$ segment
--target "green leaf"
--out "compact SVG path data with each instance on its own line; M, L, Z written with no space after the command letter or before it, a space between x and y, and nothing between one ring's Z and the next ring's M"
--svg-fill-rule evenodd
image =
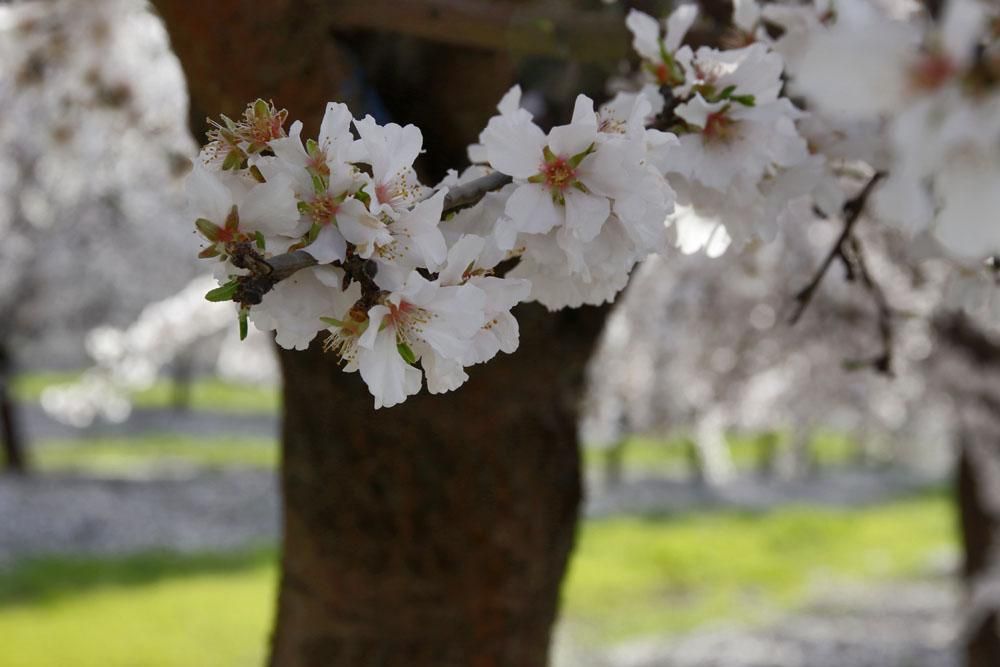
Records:
M225 284L208 292L205 296L205 299L211 302L220 302L231 301L235 295L239 285L237 279L234 278Z
M546 178L544 174L536 174L526 179L531 183L537 184L545 182Z
M318 144L315 140L311 138L306 141L306 147L307 153L311 156L315 157L319 152L319 148Z
M265 249L266 243L265 239L263 235L260 231L256 231L254 235L256 244L258 249L262 251Z
M320 317L319 319L326 324L340 328L344 328L344 322L335 318L329 317Z
M240 341L245 340L248 334L248 321L249 307L241 307L239 313L239 321Z
M213 245L205 248L201 250L198 254L198 258L203 259L211 258L216 257L220 254L219 250Z
M300 200L297 204L297 208L300 214L307 215L311 213L311 207L308 203Z
M265 177L256 165L252 165L249 169L250 175L259 183L265 183L266 181Z
M736 89L736 85L730 85L721 91L715 99L718 100L728 99Z
M755 95L745 95L731 96L730 99L745 106L750 107L755 107Z
M545 162L552 162L557 160L557 156L552 152L550 148L546 145L543 149L543 155Z
M397 342L397 349L400 355L408 364L412 365L416 363L417 359L411 348L404 342Z
M196 229L208 240L213 242L217 241L222 231L220 227L214 223L204 218L200 218L195 221Z

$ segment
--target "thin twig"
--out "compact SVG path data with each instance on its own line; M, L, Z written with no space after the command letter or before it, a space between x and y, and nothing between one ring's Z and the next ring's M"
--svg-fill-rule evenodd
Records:
M868 267L860 241L852 235L848 240L845 258L852 269L861 279L862 284L870 295L876 306L878 315L878 327L883 349L878 355L869 359L850 362L851 368L874 367L878 372L891 376L893 375L894 325L894 313L882 288L873 277Z
M797 293L795 297L796 307L789 321L794 325L800 318L812 300L821 282L835 259L840 258L844 260L844 248L852 234L855 226L865 208L868 198L876 185L885 176L884 172L876 172L861 191L844 205L844 227L837 240L826 256L809 283Z

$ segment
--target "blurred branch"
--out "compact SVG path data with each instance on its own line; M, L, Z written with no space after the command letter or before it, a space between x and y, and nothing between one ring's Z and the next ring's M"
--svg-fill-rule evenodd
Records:
M835 259L841 259L847 268L850 278L853 268L845 255L845 250L852 236L854 228L865 208L868 198L876 185L885 176L884 172L877 172L870 179L861 191L853 198L844 204L843 210L844 216L844 228L836 241L818 268L811 281L794 296L796 307L789 321L793 325L797 323L811 302L819 286Z
M895 337L893 311L882 288L873 278L867 265L861 243L855 236L848 238L846 250L842 254L849 269L849 279L853 280L855 276L860 277L862 284L874 302L878 313L878 328L883 350L873 358L849 362L851 368L874 367L878 372L888 375L893 375L893 342Z
M495 51L508 51L524 55L557 57L590 62L601 61L612 62L628 56L630 39L620 11L612 7L606 11L582 10L569 3L562 4L502 2L491 0L347 0L337 3L331 27L335 33L368 30L397 33L436 42Z

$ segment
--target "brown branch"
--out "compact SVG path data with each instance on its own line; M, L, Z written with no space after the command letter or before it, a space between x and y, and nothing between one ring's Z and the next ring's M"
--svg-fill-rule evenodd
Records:
M518 2L499 2L495 0L341 0L331 14L331 30L342 33L366 30L398 33L435 42L522 55L556 57L579 61L614 63L628 56L630 39L619 9L582 10L573 5L559 7L546 4L534 8Z
M489 192L497 190L512 182L512 177L498 172L494 172L469 182L449 189L444 199L443 213L449 213L476 204Z
M844 228L836 241L818 268L811 281L795 295L796 307L789 321L793 325L797 323L812 300L820 284L835 259L845 260L845 248L861 215L865 208L868 198L876 185L885 176L884 172L877 172L872 177L855 197L845 203L843 208L844 218ZM845 261L845 265L851 273L850 262Z

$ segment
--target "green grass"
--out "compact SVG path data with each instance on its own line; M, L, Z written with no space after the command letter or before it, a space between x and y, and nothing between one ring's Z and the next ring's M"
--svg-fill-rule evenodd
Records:
M266 638L271 619L276 582L272 550L258 550L238 556L175 556L154 554L115 560L47 560L27 564L7 575L0 574L0 636L4 637L1 650L3 667L191 667L232 667L264 664Z
M33 463L42 471L60 471L71 470L107 474L166 465L184 465L188 466L273 468L277 465L278 449L275 440L266 438L228 437L202 438L168 435L145 435L140 437L51 441L32 448Z
M275 412L279 409L279 395L277 387L265 387L232 383L215 378L200 378L191 383L191 409L236 413ZM23 402L37 402L45 388L75 381L79 376L79 372L36 372L17 375L12 384L13 392L16 399ZM139 407L171 407L174 389L171 381L161 380L149 388L134 395L134 404Z
M726 619L755 621L804 601L811 586L825 582L860 581L920 575L932 557L955 545L949 500L943 492L872 507L842 510L805 507L784 509L760 515L734 512L708 512L671 516L599 520L584 524L564 593L564 616L579 639L599 644L647 635L681 632L707 621ZM143 555L116 559L50 559L26 563L0 574L0 626L4 667L129 667L140 664L146 667L232 667L261 664L274 602L275 556L273 549L255 549L241 554L214 556Z
M681 473L690 470L692 455L690 441L683 437L665 438L634 436L626 440L623 458L624 469L652 473ZM818 431L810 439L809 447L816 462L823 467L841 466L849 464L857 458L858 444L848 436ZM763 450L761 444L764 438L776 437L778 450L788 446L788 439L779 434L739 435L733 433L727 437L733 462L737 469L747 471L757 469ZM607 453L603 448L587 447L584 452L586 466L591 469L598 470L603 468Z
M617 518L592 523L583 531L565 590L566 605L574 625L584 629L584 635L603 642L656 632L679 632L713 619L757 620L803 601L812 586L830 585L841 580L871 580L919 575L933 558L956 547L951 506L942 492L872 507L844 509L807 507L787 508L760 515L735 512L694 513L678 517Z

